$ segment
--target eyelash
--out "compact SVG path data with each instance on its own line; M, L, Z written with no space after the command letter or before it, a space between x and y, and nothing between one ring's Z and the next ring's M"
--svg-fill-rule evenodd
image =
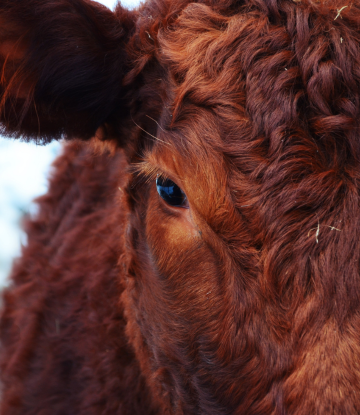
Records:
M134 171L137 176L145 178L145 182L148 183L155 181L157 178L161 178L164 180L170 179L171 180L169 176L165 173L159 167L155 166L154 165L147 162L141 162L143 163L139 163L134 167Z

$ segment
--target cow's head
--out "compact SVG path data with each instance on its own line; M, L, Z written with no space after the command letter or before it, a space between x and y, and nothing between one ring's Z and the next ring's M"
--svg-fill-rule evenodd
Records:
M149 384L162 406L178 414L202 414L327 413L358 413L360 409L360 349L359 210L360 8L358 3L277 0L215 1L152 0L133 13L118 6L115 13L87 0L2 0L0 5L2 73L1 78L1 118L6 135L45 141L61 137L112 143L126 154L129 164L129 181L121 209L128 209L128 225L123 242L127 254L119 259L125 270L126 288L121 298L128 321L127 332Z

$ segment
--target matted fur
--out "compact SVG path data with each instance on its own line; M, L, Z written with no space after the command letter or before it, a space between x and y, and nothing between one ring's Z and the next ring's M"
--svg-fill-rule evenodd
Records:
M9 136L47 142L54 138L74 139L55 163L48 194L39 199L40 213L26 223L29 242L13 269L11 286L4 291L1 330L2 415L119 414L295 415L360 414L360 309L359 242L360 220L359 194L360 164L360 1L222 0L212 1L150 0L131 13L118 5L114 13L88 0L0 0L1 131ZM190 208L170 208L156 193L155 178L159 174L169 177L185 190Z

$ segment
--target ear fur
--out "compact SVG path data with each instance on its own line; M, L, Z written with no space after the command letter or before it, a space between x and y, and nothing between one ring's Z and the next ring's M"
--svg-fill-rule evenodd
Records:
M104 124L116 108L117 113L127 106L122 97L126 94L121 82L127 71L127 61L125 46L135 25L136 14L118 6L115 13L98 3L88 0L0 0L0 133L16 138L20 137L45 143L63 136L87 139L93 136L100 125Z

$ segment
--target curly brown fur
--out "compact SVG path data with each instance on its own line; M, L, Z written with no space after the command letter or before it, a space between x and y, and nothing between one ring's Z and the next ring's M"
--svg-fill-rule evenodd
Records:
M11 287L5 291L1 325L1 367L3 398L1 414L156 414L262 415L355 414L360 413L360 306L359 243L360 3L276 0L218 1L150 0L132 13L118 6L113 14L90 1L76 0L74 21L69 22L43 10L60 7L73 11L68 0L39 1L35 19L28 1L0 1L0 20L8 22L0 36L0 54L3 58L1 121L8 134L47 141L62 134L86 139L95 134L96 152L90 142L69 144L58 161L48 194L41 199L39 216L28 222L29 243L13 271ZM66 44L59 49L55 28L42 59L35 59L43 45L38 38L40 19L69 28L69 62L56 66ZM176 182L187 195L190 209L169 207L156 193L155 178L160 174ZM112 73L107 75L91 47L94 38L110 52ZM87 45L78 65L74 59L77 35ZM18 32L22 22L32 35L33 42L24 41ZM82 63L93 68L81 82ZM110 154L105 148L106 139L118 147ZM38 123L32 118L36 107Z
M125 323L121 308L116 306L125 283L117 277L121 272L117 263L122 254L118 243L123 237L124 209L113 209L121 203L122 193L118 190L124 181L124 157L119 153L111 158L107 154L98 156L79 142L66 147L65 152L55 163L56 175L52 178L48 194L38 200L41 212L38 218L27 222L26 229L32 241L23 251L22 259L15 264L12 277L13 287L4 294L6 309L1 322L2 346L2 377L5 393L2 398L1 413L66 414L96 414L101 413L142 414L144 406L149 413L153 413L147 388L131 349L127 344L124 333Z

